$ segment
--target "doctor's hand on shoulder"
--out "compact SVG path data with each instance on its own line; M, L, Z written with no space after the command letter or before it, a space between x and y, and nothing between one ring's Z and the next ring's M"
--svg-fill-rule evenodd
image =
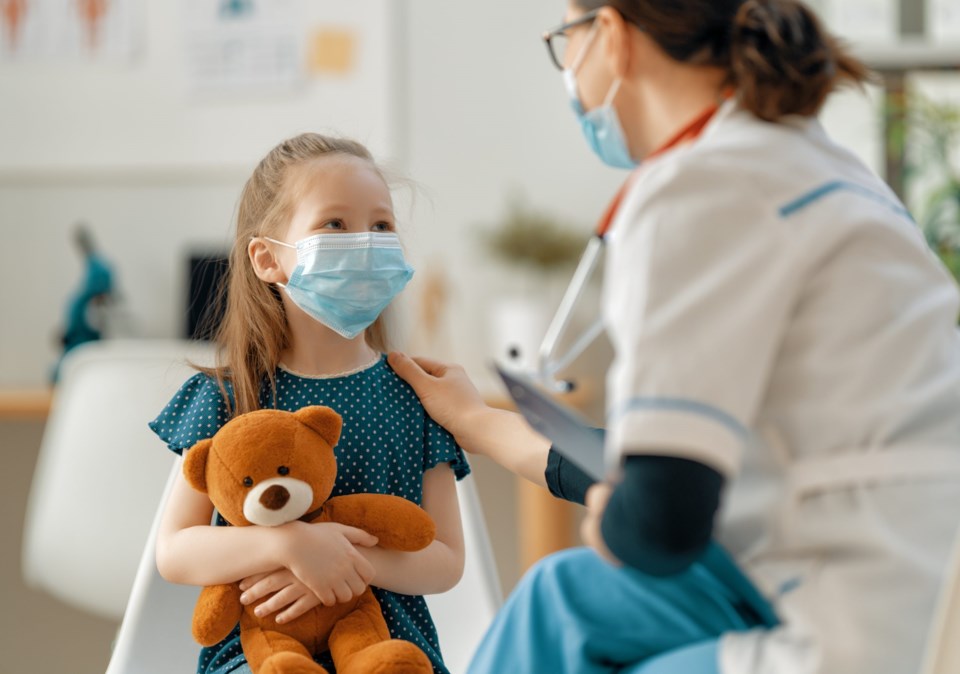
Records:
M484 413L489 409L462 367L420 357L413 358L402 353L389 353L388 362L392 369L413 388L430 417L453 435L465 450L472 451L471 447L464 445L460 438L470 435Z
M486 403L464 369L460 366L395 352L388 355L388 362L392 369L413 388L430 417L453 435L459 446L469 453L485 456L524 478L542 487L546 486L545 471L551 443L533 430L518 413L492 407Z

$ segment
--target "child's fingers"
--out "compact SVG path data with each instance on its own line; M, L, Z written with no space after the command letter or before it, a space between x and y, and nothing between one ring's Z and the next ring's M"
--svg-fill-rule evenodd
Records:
M303 596L281 612L276 617L276 623L281 624L289 622L301 616L311 609L320 604L320 602L316 596L308 594Z
M375 570L372 564L362 555L355 551L354 552L354 569L357 575L364 586L369 585L372 581L375 575Z
M353 596L358 596L364 592L367 586L367 584L359 574L356 576L347 580L347 581Z
M293 586L287 586L274 594L255 608L255 614L260 617L266 616L276 612L286 607L296 601L303 593L301 589Z
M352 544L367 547L371 547L376 546L379 538L361 529L344 525L340 525L341 531L345 538Z
M241 581L238 588L242 591L245 591L252 587L268 576L269 572L254 575L246 578Z
M355 596L349 583L345 581L336 584L334 588L334 593L336 596L338 603L344 603L350 601Z
M260 599L289 585L293 579L292 575L287 569L282 569L275 572L260 575L258 580L247 587L241 596L241 603L246 605L254 603Z

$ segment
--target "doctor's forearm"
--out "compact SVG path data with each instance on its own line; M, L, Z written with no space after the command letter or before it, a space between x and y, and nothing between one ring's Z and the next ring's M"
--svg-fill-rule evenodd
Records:
M559 498L582 505L585 505L586 492L596 481L573 463L551 448L549 452L547 466L545 472L546 486L553 495Z
M624 478L616 487L605 509L601 524L602 535L609 550L624 563L650 575L665 576L682 572L702 554L711 539L714 519L719 506L724 479L717 471L699 462L675 457L637 455L627 457L624 466Z
M509 470L542 487L547 486L544 474L547 464L550 442L531 428L518 413L487 407L471 417L468 423L463 424L456 437L458 444L470 453L486 456Z

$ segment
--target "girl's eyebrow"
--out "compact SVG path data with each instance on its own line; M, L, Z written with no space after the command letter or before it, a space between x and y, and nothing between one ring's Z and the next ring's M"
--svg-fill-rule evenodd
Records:
M318 218L329 217L336 217L329 214L340 214L351 211L351 209L349 205L338 203L331 204L325 204L319 211ZM384 213L392 216L394 213L394 209L386 205L375 206L373 210L377 214Z

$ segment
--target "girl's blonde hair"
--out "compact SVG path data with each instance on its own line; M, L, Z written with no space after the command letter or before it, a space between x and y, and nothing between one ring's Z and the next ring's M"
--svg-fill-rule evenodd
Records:
M220 292L226 294L226 306L223 320L213 330L218 349L216 366L198 369L217 380L231 416L259 409L261 393L265 383L276 401L276 371L282 351L288 346L288 327L282 301L278 289L256 277L248 255L248 243L256 237L276 235L290 221L295 207L296 197L291 178L293 170L319 158L337 154L353 156L370 162L376 168L372 155L362 144L352 140L305 133L282 142L264 157L244 186L238 206L236 236L229 260L229 270ZM365 331L365 341L377 352L388 351L388 336L382 315ZM228 395L228 382L232 390L232 396Z

